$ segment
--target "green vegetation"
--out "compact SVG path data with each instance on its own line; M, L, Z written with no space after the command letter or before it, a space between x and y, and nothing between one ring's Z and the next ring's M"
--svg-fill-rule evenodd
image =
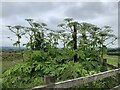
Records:
M107 55L105 58L107 59L107 63L115 66L118 66L118 56L111 55Z
M110 55L113 55L120 56L120 52L116 51L118 52L109 52L106 54Z
M0 90L2 87L2 78L0 78Z
M89 75L101 72L108 70L108 68L103 64L104 60L104 56L107 52L107 45L111 44L116 40L116 36L112 34L111 33L111 27L107 26L101 27L96 26L89 23L82 23L74 21L72 18L67 18L63 20L66 22L58 25L63 30L52 30L48 28L47 29L47 25L48 24L35 22L33 19L26 19L30 26L27 27L18 25L16 26L8 26L9 30L13 32L16 35L17 39L13 45L14 45L18 46L20 50L21 48L21 39L24 35L28 40L28 42L24 44L29 50L20 51L18 54L18 52L11 56L16 59L15 63L19 63L17 65L10 67L10 66L15 64L11 62L9 68L8 68L4 70L2 80L3 78L3 88L29 88L40 85L44 84L43 79L44 75L50 75L56 78L56 81L61 81ZM80 88L85 88L92 87L97 88L97 87L101 88L105 88L109 89L116 85L117 85L117 79L110 78L106 78L106 79L94 82L89 83L79 87ZM59 43L60 40L62 44L63 42L63 47L61 48L58 47ZM110 39L108 43L106 45L106 40L107 40ZM4 61L5 64L3 64L6 68L6 62ZM10 60L10 58L6 58L7 59L6 61ZM20 55L20 59L18 56L16 55ZM7 52L5 55L7 56ZM111 81L112 79L112 83L110 83Z
M19 54L14 52L8 53L10 52L2 52L2 62L1 60L2 66L2 70L3 72L10 67L14 65L23 61L21 54Z
M89 66L88 67L88 63L82 62L81 61L79 62L74 63L73 61L68 62L66 61L63 65L61 60L60 62L60 58L59 58L62 53L62 49L61 51L61 53L60 50L53 50L57 52L55 52L58 56L58 58L54 58L54 60L51 59L51 60L46 56L51 56L49 55L43 51L33 51L33 53L31 57L33 61L29 60L25 62L23 62L14 66L13 66L4 73L3 76L4 74L6 78L2 81L6 83L2 85L4 86L2 87L6 87L7 84L7 87L20 88L28 88L36 86L44 84L43 83L43 79L44 75L51 75L55 77L57 81L61 81L63 80L75 78L83 76L91 75L100 72L100 66L102 66L98 63L93 62L89 62ZM102 84L105 82L104 80L100 81L102 80L94 82L88 84L79 86L79 88L86 88L90 87L92 88L93 86L97 88L97 87L104 88L106 87L106 84ZM44 61L39 62L40 58L42 58L42 57L44 53ZM31 53L30 51L26 51L28 55L30 53ZM11 83L11 79L13 77L12 81L15 81ZM114 85L115 81L112 81ZM99 67L96 66L99 65ZM107 85L109 83L108 81ZM13 83L14 85L14 86L12 85ZM109 89L111 87L110 85ZM62 61L62 56L61 59ZM67 55L66 57L68 57ZM87 60L86 62L88 62ZM12 73L12 77L11 76ZM8 81L9 79L10 81Z
M7 56L8 58L9 56L10 60L8 59L3 59L3 57L7 57L4 55L7 55L9 53L5 54L6 53L2 54L2 61L1 60L2 66L2 71L4 71L12 66L13 67L15 65L23 62L23 59L21 58L18 59L17 57L14 57L11 55ZM107 55L103 57L107 59L107 63L115 66L118 66L118 56L111 55ZM29 56L28 55L24 55L24 57L27 61L29 58ZM14 55L17 55L13 52L12 54L14 53Z

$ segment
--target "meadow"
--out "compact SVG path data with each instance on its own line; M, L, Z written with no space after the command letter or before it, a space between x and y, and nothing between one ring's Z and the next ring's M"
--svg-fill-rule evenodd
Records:
M19 63L22 63L23 61L23 59L20 53L16 53L12 52L14 53L4 52L2 54L2 61L0 61L1 64L2 62L2 71L3 71ZM118 66L118 56L114 55L106 55L103 57L107 59L107 63L115 66ZM29 58L27 56L24 57ZM6 57L6 58L5 59L5 57Z
M2 52L2 62L1 60L2 64L2 71L4 71L12 66L17 65L15 64L19 63L23 61L21 54L13 52L9 53L11 52Z
M107 63L115 66L118 66L118 56L111 55L107 55L105 58L107 59Z

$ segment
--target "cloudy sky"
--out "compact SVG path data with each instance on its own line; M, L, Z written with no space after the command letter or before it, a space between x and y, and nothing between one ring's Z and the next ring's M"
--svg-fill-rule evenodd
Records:
M107 25L111 26L115 35L118 36L118 3L116 2L78 2L3 2L2 5L2 39L2 46L12 46L12 43L14 43L7 38L9 36L13 38L14 39L16 39L14 35L9 31L7 27L4 26L9 25L22 25L26 26L28 25L26 21L24 20L27 18L31 18L37 21L40 21L48 24L48 27L49 25L51 29L55 29L56 28L58 24L62 23L64 18L69 17L74 18L74 19L79 21L80 22L88 22L97 25L101 27ZM111 46L112 47L117 47L118 45L117 41L116 40L115 45ZM22 40L23 43L27 40L23 39Z

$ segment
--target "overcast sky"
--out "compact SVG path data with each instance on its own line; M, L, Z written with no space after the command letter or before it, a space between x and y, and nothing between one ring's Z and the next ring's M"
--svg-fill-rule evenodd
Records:
M80 3L76 2L61 2L63 3L57 2L3 2L2 5L2 46L12 46L13 42L8 39L7 37L9 36L15 39L15 36L4 26L9 25L22 25L26 26L28 25L26 21L24 20L27 18L31 18L37 21L40 21L48 24L48 26L52 29L56 28L58 24L62 23L64 18L69 17L74 18L74 19L79 21L80 22L88 22L97 25L101 27L102 26L108 25L112 27L113 31L113 32L117 37L118 35L118 3L116 2L84 2ZM110 46L113 47L117 47L118 45L117 41L116 41L114 46ZM22 40L23 43L27 40L23 39Z

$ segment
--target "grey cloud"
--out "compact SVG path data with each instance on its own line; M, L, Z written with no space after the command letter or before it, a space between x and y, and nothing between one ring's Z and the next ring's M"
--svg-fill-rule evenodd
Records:
M35 19L42 22L46 23L52 29L56 28L58 24L62 23L64 18L67 17L71 17L77 20L82 21L82 20L88 22L93 22L93 24L102 25L110 25L114 28L112 29L117 29L118 26L116 25L117 23L116 19L117 15L117 3L112 3L94 2L88 2L78 3L62 2L26 2L27 3L23 2L4 2L6 3L2 3L2 10L3 28L3 36L4 38L10 35L12 36L11 32L6 28L5 29L5 25L18 25L18 24L26 26L27 25L28 25L26 21L23 19L30 18ZM4 46L6 42L7 44L7 41L4 41ZM116 32L117 32L117 30L113 31Z
M60 18L52 17L49 19L48 25L50 26L51 24L51 27L56 27L57 29L57 25L63 22L63 20L61 20L65 18Z
M118 19L118 45L120 48L120 17ZM120 16L120 2L119 0L118 7L118 15Z
M2 12L3 10L2 14L3 18L6 17L15 16L16 14L18 15L22 15L25 16L23 15L31 16L39 13L43 14L42 13L48 12L56 7L56 4L48 2L46 3L42 2L44 3L34 2L26 2L28 3L22 2L4 2L6 3L2 3L2 8L3 8Z
M77 19L87 20L88 19L94 19L102 15L103 16L108 14L108 15L113 12L114 12L114 10L113 8L118 8L116 7L112 7L110 6L114 3L109 3L106 5L105 5L101 2L89 2L85 3L82 3L84 4L80 7L81 6L74 6L72 7L67 10L66 11L65 15L76 18ZM113 11L111 11L112 9Z

